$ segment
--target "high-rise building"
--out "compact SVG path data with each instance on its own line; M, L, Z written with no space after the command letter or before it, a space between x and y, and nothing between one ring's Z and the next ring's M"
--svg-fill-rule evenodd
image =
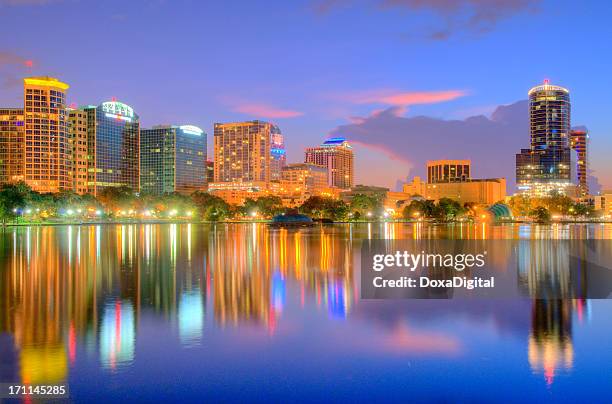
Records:
M427 182L430 183L464 182L470 180L471 162L470 160L433 160L427 162Z
M134 112L133 108L123 103L116 101L109 101L96 106L88 106L81 108L87 114L87 153L88 157L87 178L87 192L96 195L105 187L127 186L135 191L139 191L139 177L140 169L139 148L140 128L138 115Z
M72 184L74 192L85 195L88 191L87 179L88 179L88 123L86 111L77 109L68 109L68 116L69 129L71 152L71 168Z
M25 162L24 157L25 145L24 110L19 108L0 108L0 184L5 183L16 182L24 180L24 170Z
M56 78L46 77L32 77L24 79L24 116L25 120L24 167L24 180L34 190L40 192L56 192L72 189L71 174L70 144L66 106L66 90L70 87Z
M570 134L570 146L576 153L576 178L580 196L585 196L589 194L588 179L588 144L589 138L588 131L584 130L572 130Z
M342 189L350 189L354 183L354 155L351 145L343 138L339 137L335 137L326 140L320 146L316 147L307 148L305 155L305 162L315 164L321 166L326 167L328 171L328 185Z
M516 175L517 185L520 191L527 194L537 196L546 195L553 191L567 193L573 183L572 168L573 155L570 146L570 100L569 91L562 87L552 85L545 81L543 85L533 87L529 92L530 148L521 150L516 156Z
M176 192L188 194L198 190L206 190L207 179L206 156L206 133L196 126L191 125L171 126L155 126L151 129L142 129L140 135L140 169L141 177L140 181L141 191L158 195Z
M239 184L246 183L260 183L266 188L270 181L280 180L282 167L285 162L285 153L283 137L279 128L270 122L254 121L227 123L214 123L214 176L215 182L233 183Z

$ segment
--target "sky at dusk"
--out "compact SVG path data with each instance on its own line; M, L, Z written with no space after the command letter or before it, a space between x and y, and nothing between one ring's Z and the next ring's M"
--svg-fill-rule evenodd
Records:
M208 133L211 145L213 122L261 119L277 123L285 136L289 162L303 161L303 148L318 144L330 134L341 134L355 143L357 183L395 187L398 181L422 172L423 160L441 158L472 158L475 177L513 176L511 163L498 168L487 159L478 158L488 153L512 163L516 145L528 148L528 136L518 101L526 100L528 89L546 79L571 90L573 126L585 125L591 133L591 167L603 188L612 188L612 106L610 68L612 61L612 27L609 22L612 6L608 1L523 0L405 0L247 1L154 1L0 0L0 105L6 107L22 105L21 78L30 75L52 75L70 84L69 104L98 104L113 97L132 106L141 118L143 128L162 123L199 125ZM501 118L499 106L515 105L513 120ZM503 137L495 151L496 141L480 141L489 136ZM419 138L430 147L413 147ZM445 148L444 138L453 140Z

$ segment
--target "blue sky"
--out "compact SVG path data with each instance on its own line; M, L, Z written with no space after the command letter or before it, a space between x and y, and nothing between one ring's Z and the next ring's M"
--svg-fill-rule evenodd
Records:
M612 188L612 166L607 159L612 149L611 94L612 29L608 21L612 6L606 1L444 0L210 1L152 1L0 0L0 34L4 40L0 46L0 103L4 106L19 106L22 96L18 79L28 74L54 75L71 84L69 103L96 104L114 97L133 106L145 127L160 123L197 124L211 134L213 122L261 118L277 122L284 133L290 161L301 161L304 147L320 143L333 129L397 104L391 100L412 100L401 106L404 116L425 115L442 119L463 119L472 115L491 113L495 107L525 99L528 89L546 78L571 90L573 125L585 125L591 130L593 168L605 188ZM358 149L357 182L389 185L409 174L407 162L390 159L384 152L361 144ZM384 165L395 174L389 178L366 168ZM24 60L33 60L33 68L24 67Z

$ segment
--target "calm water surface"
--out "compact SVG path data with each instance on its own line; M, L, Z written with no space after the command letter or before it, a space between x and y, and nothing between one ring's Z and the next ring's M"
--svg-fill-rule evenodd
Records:
M365 238L543 238L612 239L612 225L491 226L487 225L428 226L421 224L380 224L336 225L297 230L271 229L261 224L231 224L209 225L171 224L0 228L0 382L51 383L68 382L73 401L148 400L198 401L203 398L219 400L317 400L516 401L527 400L581 402L611 402L612 396L612 300L537 301L533 300L449 300L359 301L360 243Z

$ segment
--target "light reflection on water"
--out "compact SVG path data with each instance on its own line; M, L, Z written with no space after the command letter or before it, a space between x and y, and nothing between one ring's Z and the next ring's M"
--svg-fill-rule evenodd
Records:
M572 392L578 393L583 374L574 369L577 359L593 354L586 347L582 353L573 341L577 329L608 333L612 327L591 315L592 302L581 300L551 301L359 301L359 245L364 238L539 239L612 239L612 225L440 225L383 223L377 224L347 224L300 229L271 229L261 224L233 224L201 225L192 224L34 227L0 229L0 351L3 355L0 381L32 383L70 382L76 398L83 398L90 387L83 381L93 373L101 386L113 382L116 388L109 396L133 389L154 394L156 376L161 381L169 368L179 374L194 365L203 373L222 370L231 378L233 366L252 368L262 361L262 375L249 374L262 384L264 378L284 378L288 390L275 386L266 392L273 398L290 398L295 388L317 380L317 371L309 367L335 359L340 364L352 357L364 360L323 370L327 377L338 378L336 390L359 393L355 386L371 368L404 369L408 360L420 362L419 377L435 377L438 372L452 372L453 365L480 376L485 370L509 369L520 387L544 395L562 374L570 381L576 377ZM236 398L248 393L228 389L242 383L238 380L209 383L206 388L187 376L181 381L196 395L225 394L224 398ZM414 397L425 397L431 389L425 380L409 388ZM278 362L266 366L263 358L251 354L261 350ZM156 354L167 353L172 360L155 364ZM287 381L287 372L298 370L305 374ZM494 398L486 390L468 399ZM608 311L612 306L603 300L599 305ZM388 377L389 388L401 382ZM588 375L589 363L580 370ZM482 360L494 356L495 364ZM586 337L586 346L595 343ZM570 394L553 398L569 399ZM516 353L505 358L504 352Z

